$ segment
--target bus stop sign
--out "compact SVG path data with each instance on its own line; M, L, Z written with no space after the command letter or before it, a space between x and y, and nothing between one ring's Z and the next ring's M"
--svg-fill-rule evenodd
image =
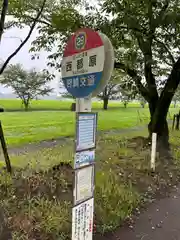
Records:
M73 96L77 98L83 98L88 96L95 91L99 84L102 78L102 73L104 68L105 54L104 48L104 44L100 35L96 32L91 29L84 28L79 30L73 35L71 37L68 42L64 52L62 63L62 79L66 89Z

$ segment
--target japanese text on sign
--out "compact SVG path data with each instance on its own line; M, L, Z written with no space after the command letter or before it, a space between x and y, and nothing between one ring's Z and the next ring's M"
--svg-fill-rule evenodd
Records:
M72 239L75 240L92 240L93 222L94 203L94 199L91 199L73 208L72 213Z
M89 67L93 67L96 66L96 55L92 55L94 56L90 56L89 59Z
M96 113L84 114L79 113L78 115L77 130L77 143L76 150L79 151L86 150L95 147L95 136L97 124L96 123Z
M93 197L94 187L94 165L88 167L76 170L75 175L75 188L74 199L74 203L75 205L88 199Z
M75 156L74 163L74 167L75 169L79 167L85 166L93 163L95 159L95 150L91 150L93 151L89 151L77 152Z
M75 87L79 88L80 87L91 86L95 84L95 75L93 74L86 76L80 76L79 78L79 76L66 79L67 87L70 88L77 88Z
M73 71L74 74L78 73L81 69L81 72L87 72L87 67L88 67L86 63L87 53L86 51L86 54L84 53L79 54L73 57L72 61L66 62L66 72ZM93 54L95 55L90 55L88 59L89 65L89 67L95 67L97 64L97 55ZM74 64L74 60L76 64L75 65L74 70L72 67Z

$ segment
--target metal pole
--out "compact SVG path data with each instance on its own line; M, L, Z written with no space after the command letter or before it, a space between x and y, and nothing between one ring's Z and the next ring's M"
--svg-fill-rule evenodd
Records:
M76 98L76 111L77 115L76 120L76 146L74 162L74 176L73 198L72 221L72 240L93 240L93 231L94 209L94 194L95 160L95 139L97 123L97 113L91 113L91 94L87 98ZM92 140L93 144L91 145L87 145L88 140ZM78 157L77 156L78 154L80 160L77 161ZM82 165L81 161L84 162ZM84 144L81 145L80 142ZM79 146L84 146L79 148Z

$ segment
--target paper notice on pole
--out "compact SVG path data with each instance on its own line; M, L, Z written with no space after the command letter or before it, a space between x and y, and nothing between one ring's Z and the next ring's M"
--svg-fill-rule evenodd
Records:
M76 144L76 151L88 150L88 149L96 147L95 146L95 138L97 125L96 116L97 116L96 113L78 113L77 116L77 122L76 139L77 137Z
M77 206L72 209L72 240L92 240L93 232L93 220L94 204L94 200L93 198Z
M75 181L74 198L74 205L78 205L77 204L82 202L88 199L93 197L94 189L94 165L92 165L81 169L77 169L75 172Z
M75 155L74 163L74 167L75 169L78 168L88 165L92 164L95 160L95 150L93 150L89 151L77 152Z

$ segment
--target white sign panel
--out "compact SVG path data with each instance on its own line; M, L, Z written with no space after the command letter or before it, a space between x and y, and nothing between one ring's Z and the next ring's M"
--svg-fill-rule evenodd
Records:
M88 165L92 164L94 162L95 158L95 150L91 150L93 151L88 151L78 152L75 154L74 167L75 169L78 168Z
M88 199L89 198L93 197L94 187L94 165L91 165L91 166L80 169L77 169L75 172L75 180L74 197L74 203L75 205Z
M104 46L99 46L101 47L90 49L90 50L79 53L63 58L62 65L62 76L65 77L69 77L78 76L84 74L88 74L92 73L99 72L103 71L104 63ZM71 66L68 70L67 67L69 63L71 63ZM83 66L81 67L80 68L80 63Z
M80 113L78 114L77 125L77 140L76 151L80 151L89 149L95 147L95 139L97 123L96 120L96 114L94 113Z
M94 200L93 198L77 206L72 209L72 240L92 240L93 232L93 220L94 204Z

